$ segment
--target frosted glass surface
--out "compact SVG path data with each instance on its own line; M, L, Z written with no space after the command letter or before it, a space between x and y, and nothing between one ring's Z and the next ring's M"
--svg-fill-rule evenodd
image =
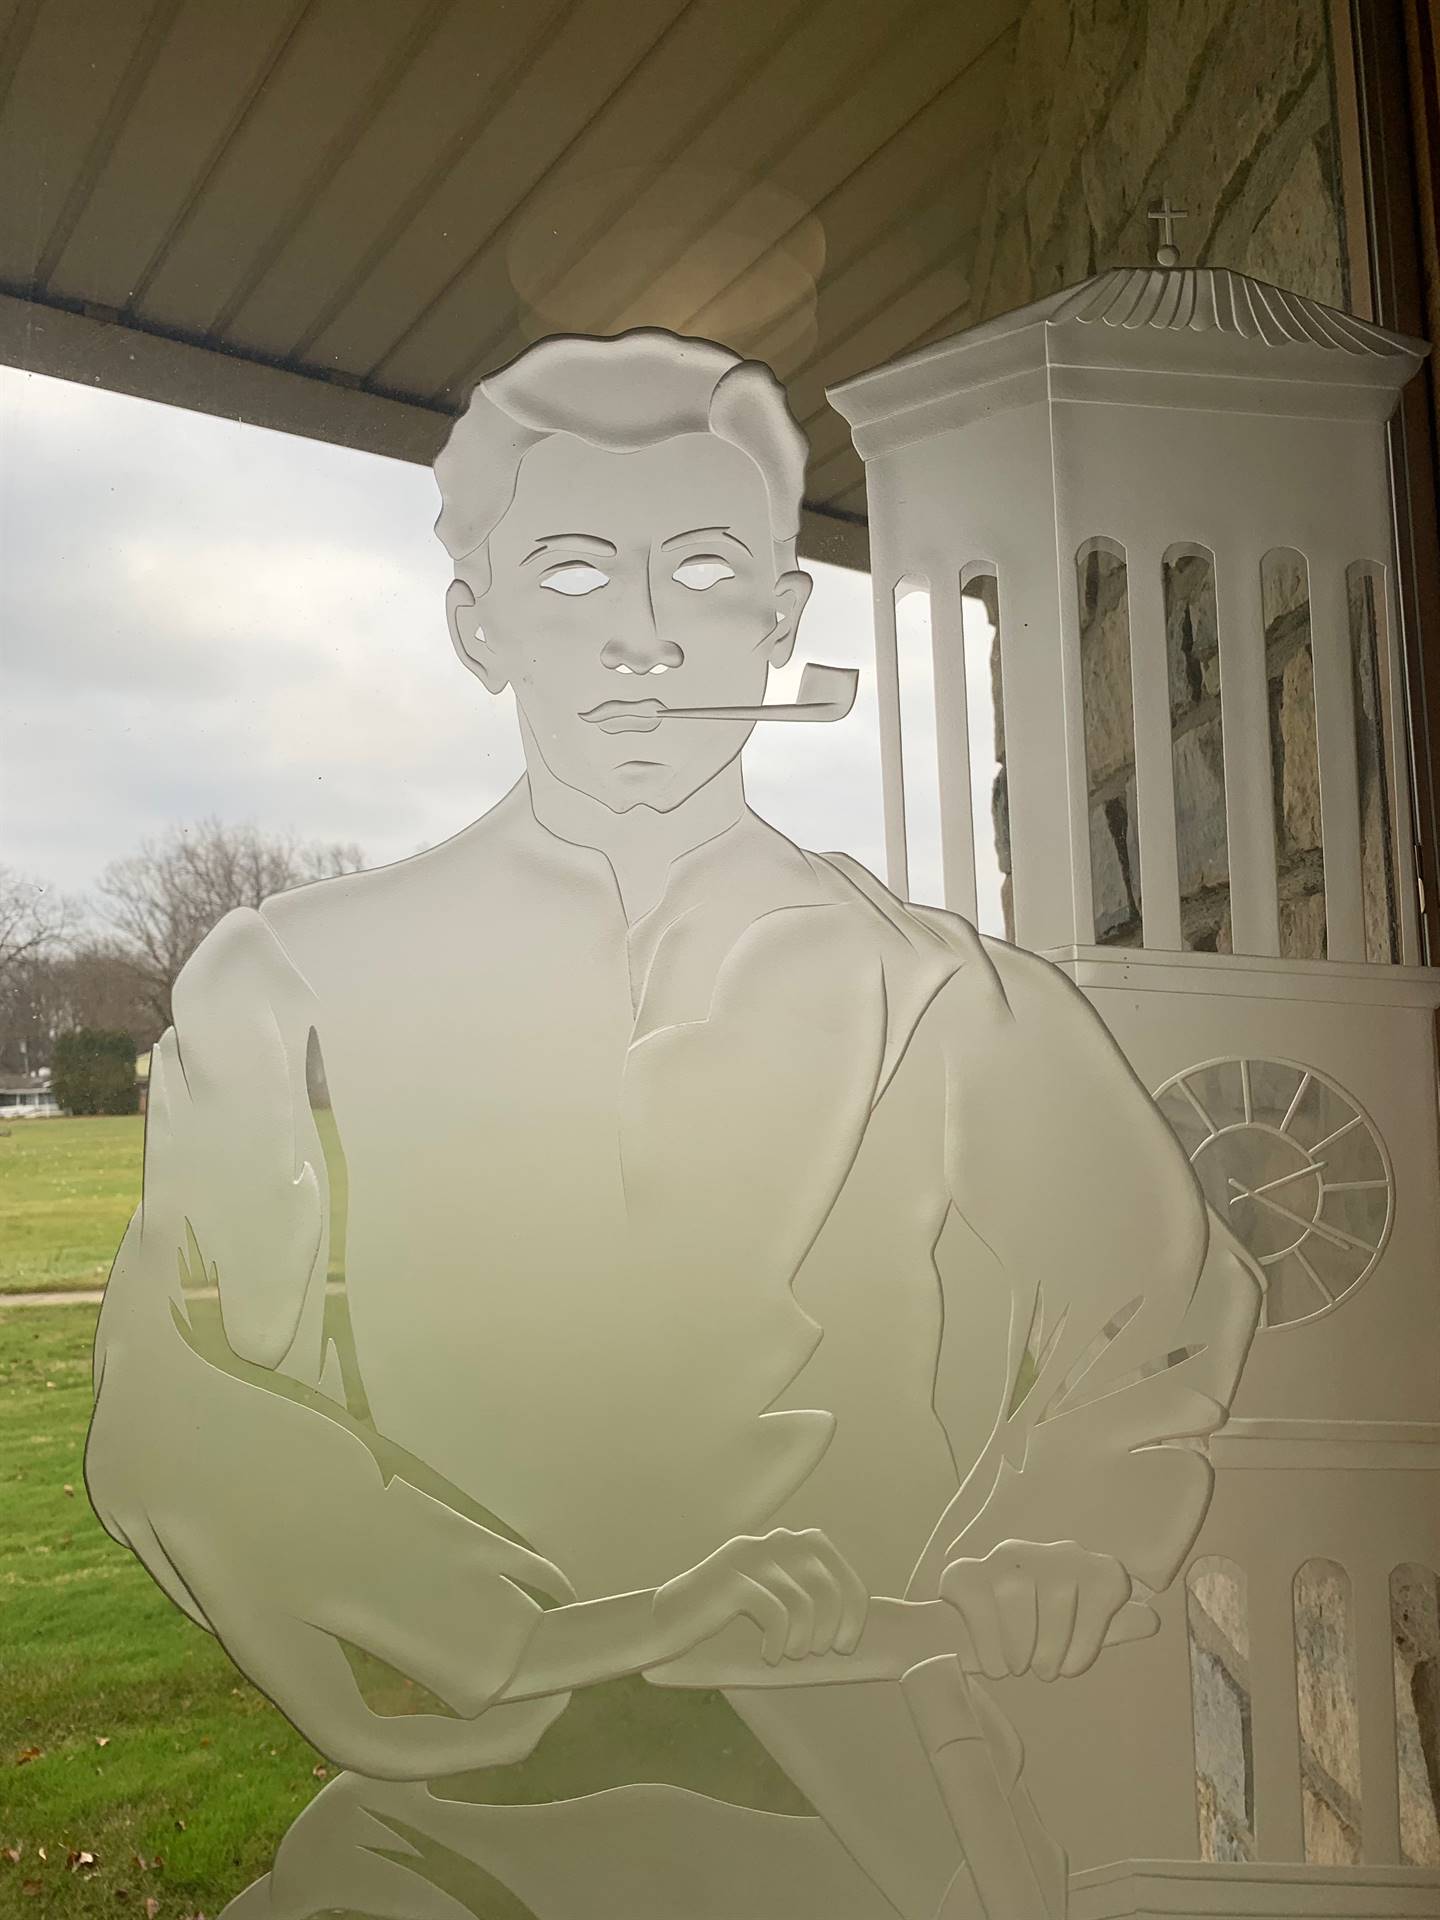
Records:
M513 689L527 773L480 821L415 859L307 887L224 919L187 966L152 1064L143 1203L122 1244L100 1322L87 1483L106 1525L338 1768L231 1916L534 1916L536 1920L877 1920L1060 1915L1066 1874L1004 1707L1024 1674L1063 1687L1148 1636L1203 1517L1212 1479L1200 1440L1222 1422L1258 1317L1257 1270L1205 1202L1183 1151L1085 1000L1050 966L937 909L907 907L852 859L799 848L748 809L741 760L752 729L846 725L856 674L810 655L791 699L766 701L768 676L793 658L810 587L794 556L805 448L769 371L709 344L646 330L608 340L549 340L481 384L439 462L451 637L478 699Z

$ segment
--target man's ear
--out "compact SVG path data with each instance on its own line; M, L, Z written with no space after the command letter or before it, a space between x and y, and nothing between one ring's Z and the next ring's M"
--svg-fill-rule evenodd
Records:
M475 611L477 604L473 589L465 582L456 577L447 589L446 604L447 620L456 652L465 666L478 677L492 694L500 694L508 683L508 676L500 664L495 651L478 625Z
M774 667L783 667L791 656L799 623L813 587L813 578L797 568L782 574L775 583L776 626L770 643L769 664Z

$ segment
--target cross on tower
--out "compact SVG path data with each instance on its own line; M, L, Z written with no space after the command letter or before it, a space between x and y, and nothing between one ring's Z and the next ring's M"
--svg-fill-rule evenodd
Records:
M1175 244L1174 221L1188 217L1188 210L1172 208L1166 193L1158 209L1148 213L1148 219L1162 227L1155 253L1157 263L1164 268L1174 267L1180 261L1179 249Z

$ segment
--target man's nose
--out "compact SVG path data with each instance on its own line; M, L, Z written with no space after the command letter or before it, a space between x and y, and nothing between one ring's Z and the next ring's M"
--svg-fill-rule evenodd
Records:
M618 629L602 648L601 663L610 670L642 674L661 668L672 669L683 665L684 653L679 646L659 634L652 594L647 580L638 590L629 593L612 608Z

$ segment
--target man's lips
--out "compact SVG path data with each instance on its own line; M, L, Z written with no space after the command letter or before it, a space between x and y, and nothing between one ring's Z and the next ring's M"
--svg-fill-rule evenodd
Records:
M610 700L580 714L580 718L609 733L653 731L659 724L665 710L663 702L653 696L636 700Z

